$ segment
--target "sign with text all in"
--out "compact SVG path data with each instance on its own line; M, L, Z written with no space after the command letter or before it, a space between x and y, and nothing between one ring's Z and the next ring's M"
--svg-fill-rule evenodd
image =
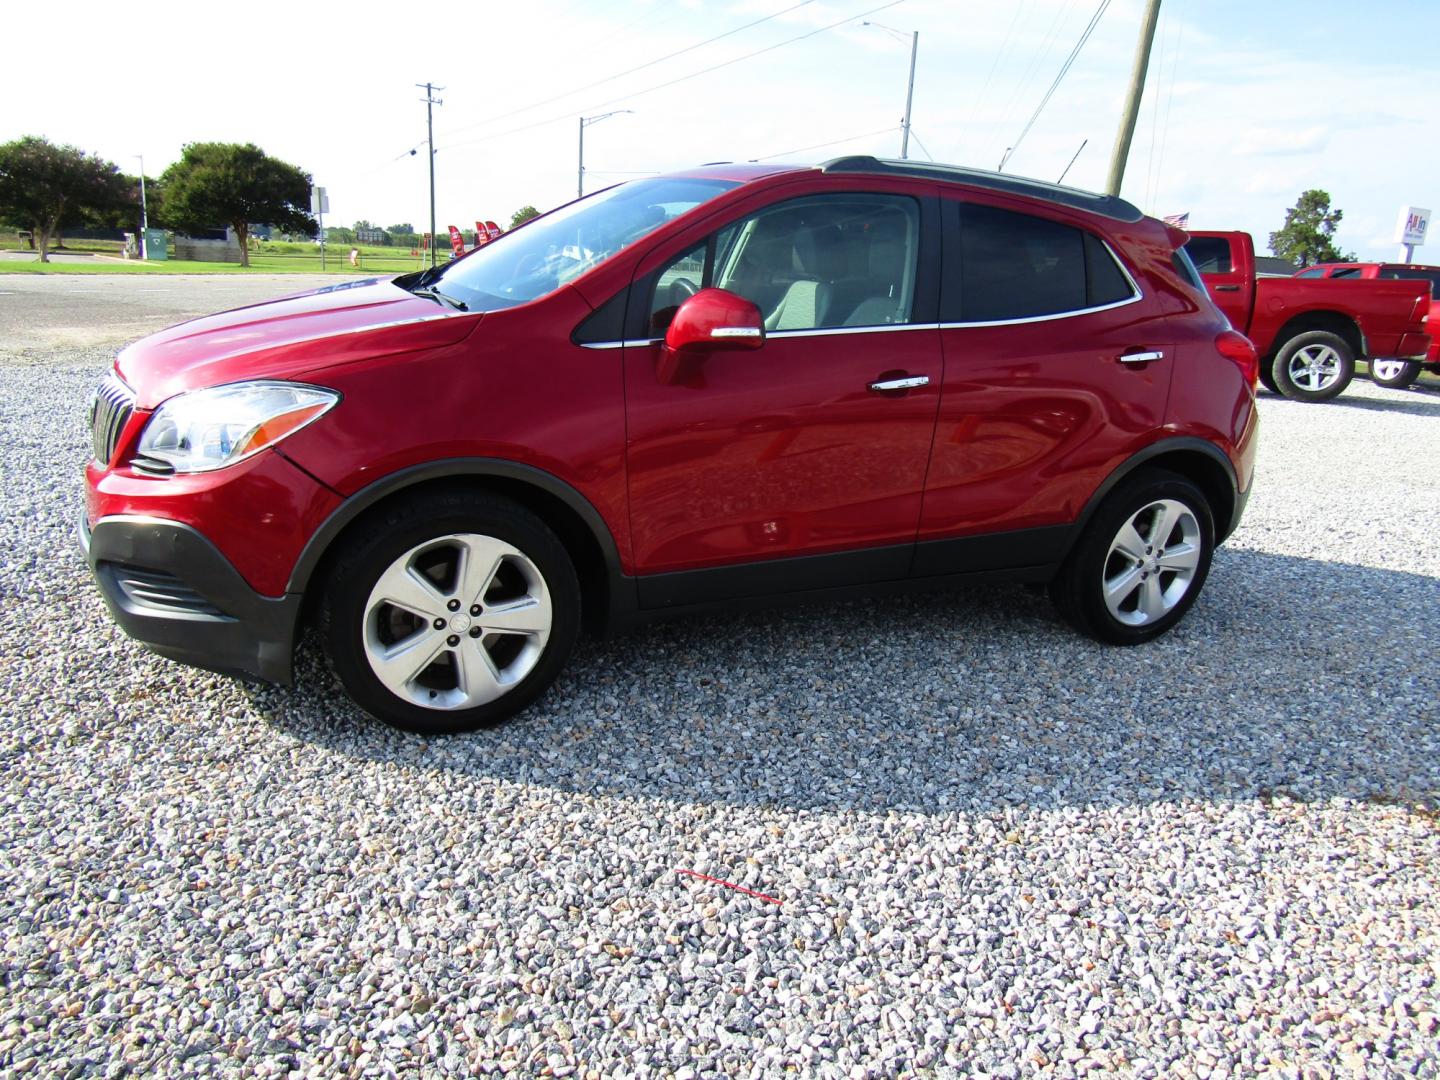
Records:
M1409 245L1423 245L1425 241L1431 210L1414 207L1402 207L1397 224L1396 242Z

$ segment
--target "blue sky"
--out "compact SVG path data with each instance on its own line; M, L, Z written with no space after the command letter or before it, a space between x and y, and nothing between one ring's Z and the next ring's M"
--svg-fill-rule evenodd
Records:
M233 8L156 0L139 26L124 5L87 1L69 5L63 33L43 7L28 4L7 16L12 41L53 40L69 64L42 49L11 49L0 69L0 140L32 132L97 151L134 171L136 153L157 173L191 140L252 141L314 173L330 190L333 222L422 223L428 214L423 148L424 112L412 83L430 78L446 86L436 115L439 224L501 220L528 202L547 209L574 195L578 116L632 108L587 130L590 186L717 159L819 160L844 153L898 154L909 45L861 18L920 35L912 156L992 168L1015 141L1097 6L1098 0L907 0L865 17L887 0L813 0L742 32L615 80L610 76L793 6L798 0L537 0L525 6L433 1L406 11L370 0L295 6L266 0L247 2L243 46L232 46ZM1303 188L1324 187L1345 212L1339 243L1363 256L1393 257L1390 237L1400 205L1440 205L1440 150L1432 132L1440 109L1440 66L1431 58L1440 12L1435 0L1384 0L1368 4L1327 0L1165 0L1123 193L1150 213L1191 212L1195 228L1245 228L1263 244ZM1066 182L1095 189L1103 184L1140 18L1142 0L1113 0L1061 86L1010 159L1008 170L1054 180L1086 139ZM854 20L787 45L787 40L853 16ZM421 35L434 46L420 59Z

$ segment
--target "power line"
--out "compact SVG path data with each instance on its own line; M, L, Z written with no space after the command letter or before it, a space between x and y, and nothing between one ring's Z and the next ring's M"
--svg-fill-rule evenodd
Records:
M910 131L911 136L916 142L929 161L933 163L935 160L912 127Z
M811 31L671 80L587 106L583 111L590 111L670 87L815 36L869 15L897 6L906 0L892 0L884 4L840 19ZM508 136L563 121L574 120L574 110L567 113L504 131L441 147L438 149L453 149Z
M779 11L702 41L628 69L531 104L469 124L441 133L446 136L469 130L541 107L648 68L734 35L784 15L814 2L814 0L802 0Z
M989 89L997 68L1002 58L1007 55L1016 25L1025 7L1028 0L1020 0L1014 10L1009 28L1000 48L992 59L992 64L979 95L972 99L967 114L964 127L968 127L975 117L980 101L983 100Z
M878 130L802 147L749 159L749 161L758 162L786 156L807 151L841 144L892 132L895 126L892 125Z
M1069 12L1076 0L1065 0L1064 6L1056 6L1044 37L1038 47L1032 54L1021 76L1015 83L996 125L997 133L1009 129L1016 107L1028 96L1033 80L1043 63L1049 60L1051 44L1058 39L1062 24L1067 24ZM1007 147L1006 156L1014 147Z
M1110 4L1112 0L1100 0L1098 7L1074 47L1061 67L1054 80L1009 151L1009 156L1013 154L1030 130L1053 95Z

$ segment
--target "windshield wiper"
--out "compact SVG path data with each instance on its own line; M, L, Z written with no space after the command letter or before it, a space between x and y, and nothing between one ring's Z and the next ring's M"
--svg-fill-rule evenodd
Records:
M466 303L435 288L422 286L411 290L414 295L434 299L440 302L450 305L460 311L467 311L468 307Z

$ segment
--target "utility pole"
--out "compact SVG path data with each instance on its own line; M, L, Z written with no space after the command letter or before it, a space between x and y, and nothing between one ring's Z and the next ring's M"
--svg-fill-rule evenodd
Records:
M136 155L140 164L140 192L142 204L142 215L140 245L141 261L147 258L146 243L147 245L148 215L146 203L145 174L143 160L143 155Z
M912 31L910 35L911 51L905 110L902 122L902 143L900 155L901 160L908 159L908 145L910 133L914 83L918 50L918 31ZM906 40L904 32L883 24L866 20L861 26L871 26L886 32L900 41Z
M434 97L434 92L444 90L444 87L437 87L428 82L424 84L414 84L418 87L423 87L427 93L426 99L422 99L427 105L427 148L429 160L430 230L430 264L433 269L437 262L436 249L435 169L434 161L435 151L433 141L433 106L443 104L443 100Z
M1147 0L1141 31L1122 117L1113 150L1105 193L1119 196L1143 93L1149 59L1159 15L1160 0Z
M608 112L594 117L580 117L579 122L579 140L577 186L577 197L584 197L584 132L586 127L599 122L612 116L622 114L631 114L634 110L625 109Z
M913 31L909 76L903 125L901 160L908 159L908 146L911 124L911 113L918 46L918 31Z

